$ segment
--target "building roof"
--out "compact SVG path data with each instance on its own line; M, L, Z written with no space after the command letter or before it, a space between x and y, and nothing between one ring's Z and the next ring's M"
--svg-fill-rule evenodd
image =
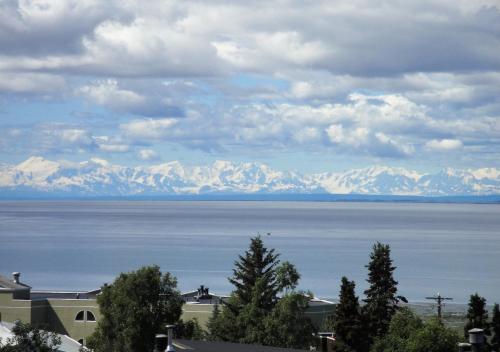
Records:
M99 289L91 291L35 291L31 291L30 297L32 300L43 299L94 299L102 291Z
M201 341L189 340L182 340L178 339L173 341L177 351L185 350L201 352L303 352L304 350L289 349L257 345L243 344L224 342Z
M31 287L27 285L20 282L16 284L13 280L0 275L0 290L26 290L31 288Z

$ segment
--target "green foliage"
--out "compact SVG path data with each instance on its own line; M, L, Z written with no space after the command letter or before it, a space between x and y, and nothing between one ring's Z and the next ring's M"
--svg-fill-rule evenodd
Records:
M342 277L340 294L338 303L333 318L333 329L336 339L339 343L335 347L335 351L354 351L361 350L362 346L361 345L366 339L362 336L363 329L358 298L355 294L355 285L354 281L349 281L346 277Z
M371 352L404 352L408 351L408 344L410 339L414 333L422 328L423 324L422 320L418 317L408 308L401 308L392 318L387 332L384 336L377 338L371 348Z
M384 335L388 328L392 317L397 309L397 304L399 300L396 295L398 282L393 277L393 271L397 268L392 265L392 260L390 257L390 247L377 242L373 247L373 251L370 255L370 263L366 266L368 269L368 278L369 288L364 292L366 296L363 313L366 323L366 327L370 338L380 337Z
M181 318L176 324L175 330L175 334L176 338L191 340L200 340L205 338L205 334L198 321L196 317L191 319L184 322Z
M300 276L292 264L285 262L284 266L278 267L279 261L279 255L274 253L274 249L269 250L265 247L261 238L258 236L252 239L248 250L236 261L232 277L228 280L236 287L221 311L215 309L213 315L208 324L209 332L209 339L254 344L258 344L287 347L307 347L312 335L312 323L304 314L309 299L304 295L294 292L288 293L279 301L277 294L284 289L291 290L295 287ZM281 268L279 277L277 268Z
M290 293L282 297L269 315L265 318L264 325L265 336L263 342L265 345L285 347L286 348L301 348L306 347L312 344L312 340L315 329L309 318L304 315L306 309L310 298L302 293Z
M24 323L17 321L12 329L13 337L6 340L5 344L0 343L0 352L23 352L27 351L48 352L55 352L61 343L61 338L55 333L42 330L28 323Z
M459 340L458 334L454 331L446 327L435 318L425 324L410 309L404 308L395 313L390 323L387 333L382 337L377 338L371 348L371 352L451 352L456 351Z
M219 326L220 322L220 309L218 304L215 304L213 310L212 314L207 323L207 330L206 338L211 341L213 341L221 340L220 336L214 335L217 333L222 331L221 327Z
M182 310L182 300L179 292L176 288L176 279L168 273L162 275L158 266L142 267L136 271L128 273L123 273L110 285L105 285L97 299L100 308L101 318L94 333L89 339L88 345L96 352L124 352L149 351L153 349L155 334L162 330L166 323L174 323L178 321Z
M262 237L258 236L251 239L250 248L246 251L244 256L239 255L239 261L235 261L235 269L233 269L233 277L228 279L235 287L234 293L238 298L240 304L245 305L251 303L254 294L254 290L257 284L257 280L261 281L261 286L263 290L260 294L259 301L259 308L269 310L275 305L277 298L277 293L279 292L278 283L276 277L276 267L279 263L278 256L273 249L268 250L263 244Z
M480 296L476 292L476 294L470 296L470 298L467 315L467 322L464 327L464 334L467 339L468 337L468 330L475 328L479 328L483 329L486 336L489 336L490 334L488 319L488 313L486 309L486 299Z
M290 290L294 290L297 286L298 282L300 279L300 275L294 265L287 261L283 261L276 269L276 273L278 285L278 290L282 291L283 289L287 292Z
M407 352L452 352L457 350L457 345L460 339L456 332L446 327L436 319L433 319L426 323L423 328L420 329L410 336Z
M500 314L499 305L495 303L492 314L491 328L492 336L491 343L492 351L500 352Z

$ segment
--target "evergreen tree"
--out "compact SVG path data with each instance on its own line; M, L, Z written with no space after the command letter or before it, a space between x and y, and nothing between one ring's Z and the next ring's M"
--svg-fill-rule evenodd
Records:
M299 276L292 264L287 265L283 271L283 275L279 280L277 271L279 259L273 248L269 250L265 247L261 238L258 236L252 239L249 248L236 262L232 277L228 280L236 287L229 299L224 305L221 311L215 310L209 324L210 339L253 344L261 344L286 347L295 346L308 347L300 344L306 340L310 341L312 325L309 319L304 314L308 300L293 291L278 301L278 293L285 289L293 290Z
M490 335L488 320L488 313L486 309L486 299L480 296L476 292L476 294L470 296L470 298L467 315L466 314L467 322L464 328L464 334L467 339L468 337L468 332L470 329L477 328L483 329L486 336Z
M191 340L201 340L205 338L205 334L199 323L198 319L195 317L184 322L181 318L176 324L175 329L175 338Z
M213 341L221 340L221 338L217 335L220 331L221 330L219 326L220 316L220 312L219 305L215 303L212 314L209 319L207 323L207 339Z
M166 323L174 323L178 321L182 310L182 300L179 292L176 288L176 279L168 273L162 274L157 266L143 267L136 271L122 274L110 285L105 285L97 299L101 314L101 318L94 333L89 340L88 345L96 352L125 352L148 351L153 350L155 334L162 330Z
M499 304L495 303L492 314L491 328L492 336L491 343L492 351L500 352L500 315Z
M337 304L333 318L333 327L336 339L337 340L336 351L356 351L360 350L361 344L364 340L363 336L361 336L362 330L359 301L355 294L355 285L354 281L349 281L346 277L342 277L339 303Z
M369 288L364 292L366 296L364 302L366 303L363 310L366 327L370 339L384 335L388 328L392 317L396 311L398 302L400 297L396 296L398 283L393 277L393 272L395 268L390 257L390 247L377 242L373 247L373 251L370 255L370 263L366 266L368 269L368 278Z
M239 261L235 261L235 269L233 269L233 276L228 280L236 287L234 292L238 299L240 304L245 305L251 303L255 288L258 280L261 281L262 292L258 302L259 308L270 310L275 305L279 289L276 277L276 267L279 263L278 256L273 249L268 250L263 244L262 237L258 236L251 239L250 248L246 251L244 256L239 255Z

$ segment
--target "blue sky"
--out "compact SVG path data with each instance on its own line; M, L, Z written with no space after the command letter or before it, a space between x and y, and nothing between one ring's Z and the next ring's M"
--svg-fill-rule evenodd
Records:
M0 1L0 163L18 163L35 154L49 159L78 161L96 157L129 166L180 160L189 164L206 164L218 159L237 161L260 161L279 169L307 172L336 171L373 165L403 166L422 171L431 171L445 167L465 168L500 167L500 4L497 0L371 1L172 1L71 1Z

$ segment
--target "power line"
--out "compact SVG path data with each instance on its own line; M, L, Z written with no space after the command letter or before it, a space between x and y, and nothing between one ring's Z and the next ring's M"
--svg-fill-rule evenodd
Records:
M439 292L438 292L436 296L430 297L425 297L426 299L431 300L437 301L438 311L438 318L440 322L442 318L442 307L443 303L441 303L445 300L453 300L453 298L447 297L442 297Z

